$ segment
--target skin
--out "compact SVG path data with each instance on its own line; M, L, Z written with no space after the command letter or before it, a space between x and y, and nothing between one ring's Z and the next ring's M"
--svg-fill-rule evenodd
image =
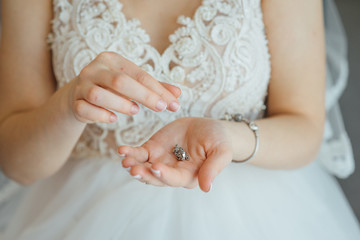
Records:
M256 166L271 169L292 169L302 167L314 160L321 145L325 115L324 99L325 85L325 62L324 35L322 9L322 1L295 1L265 0L262 4L264 18L271 57L272 71L268 94L267 118L255 122L259 126L260 142L259 150L251 163ZM137 148L126 146L119 147L119 152L127 157L123 161L123 167L130 169L130 174L134 176L143 182L160 186L168 186L192 188L199 184L200 188L206 192L210 191L213 182L217 175L232 161L240 161L250 156L254 148L254 135L244 123L239 123L205 119L189 118L191 119L180 119L164 127L142 146ZM190 154L190 161L178 162L171 151L175 144L180 144ZM181 139L173 134L175 127L177 133L181 132L192 133L183 135Z
M99 56L74 79L56 92L50 62L50 53L45 41L51 17L51 2L43 0L43 5L36 1L5 0L2 2L3 30L0 52L0 164L6 175L23 184L29 184L52 175L66 162L71 150L87 124L93 122L112 122L111 113L103 108L109 107L125 114L130 114L129 109L136 104L130 101L136 92L121 91L125 88L140 88L149 90L148 98L138 102L142 103L151 102L147 107L156 111L156 101L163 98L170 110L170 103L176 102L181 91L176 87L159 83L139 70L136 66L115 53L106 53ZM315 158L321 142L325 115L324 105L325 75L324 35L322 17L322 0L304 0L289 1L275 0L265 0L262 4L272 67L271 79L268 94L268 107L267 118L256 121L260 135L260 147L256 156L250 163L259 167L274 169L289 169L301 167L311 162ZM232 161L240 161L250 156L254 148L254 136L246 124L201 118L183 118L172 122L153 135L151 139L141 147L119 146L119 153L125 155L123 166L130 169L130 174L144 182L160 186L171 186L193 188L199 185L203 191L208 192L216 176ZM161 52L169 45L167 38L178 26L175 21L178 15L192 16L200 2L174 0L164 11L158 8L161 0L139 1L123 1L125 14L129 17L137 17L142 22L151 39L151 44ZM170 152L177 142L190 154L190 161L178 162ZM111 104L123 97L121 106ZM175 137L173 131L184 133ZM170 23L164 28L163 22Z
M157 112L162 111L166 108L171 111L176 111L180 107L177 98L181 95L181 90L173 85L163 84L154 79L139 67L117 54L109 52L102 53L83 69L79 75L59 90L55 92L55 82L51 66L51 55L46 40L50 27L52 8L51 1L34 1L9 0L2 2L2 31L0 53L0 165L5 174L19 183L27 185L52 175L60 169L67 160L76 142L88 123L99 122L109 123L116 121L116 116L105 108L129 115L136 114L139 109L132 99Z

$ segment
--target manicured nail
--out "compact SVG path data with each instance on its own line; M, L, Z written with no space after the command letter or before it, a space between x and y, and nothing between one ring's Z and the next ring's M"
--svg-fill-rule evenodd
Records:
M162 111L166 109L167 105L165 101L161 100L159 101L158 102L156 106L156 109L160 111Z
M157 177L160 178L161 177L161 173L160 170L156 170L151 168L152 173Z
M138 179L142 179L141 175L137 175L135 176L134 177L134 178L140 180Z
M138 105L133 105L131 108L131 114L137 114L139 112L139 108Z
M114 114L113 113L110 117L110 122L112 122L112 123L117 121L117 116Z
M119 154L120 157L126 157L126 155L124 154Z
M211 192L212 188L213 188L213 184L211 183L209 192Z
M175 112L179 110L180 108L180 104L179 104L176 102L172 102L171 104L170 102L169 108L170 110Z
M129 167L124 169L128 172L130 172L131 168L132 167Z

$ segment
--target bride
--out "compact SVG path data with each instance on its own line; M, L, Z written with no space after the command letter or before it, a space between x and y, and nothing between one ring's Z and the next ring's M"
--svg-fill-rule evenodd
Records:
M325 113L325 55L322 1L240 0L148 0L70 0L38 1L3 0L0 75L0 162L2 171L14 181L28 186L15 210L6 216L8 223L3 239L308 239L360 239L359 226L334 178L325 171L315 159L322 141Z

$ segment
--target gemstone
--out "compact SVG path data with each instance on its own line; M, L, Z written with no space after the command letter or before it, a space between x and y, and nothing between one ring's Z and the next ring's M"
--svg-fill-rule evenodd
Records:
M234 121L239 122L241 122L243 120L243 116L239 113L235 114L233 116Z
M253 122L252 121L249 125L249 126L253 131L257 131L258 130L258 126Z

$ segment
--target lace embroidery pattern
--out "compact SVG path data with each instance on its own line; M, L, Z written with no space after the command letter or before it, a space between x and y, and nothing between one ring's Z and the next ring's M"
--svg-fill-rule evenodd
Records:
M200 117L221 118L225 112L241 112L252 120L261 117L265 108L264 102L270 76L270 63L261 10L260 0L203 0L192 18L180 16L177 21L181 25L169 38L171 43L162 55L149 44L150 38L140 24L138 19L127 19L122 12L123 4L118 0L54 0L54 9L53 30L49 37L53 54L53 65L59 88L71 80L102 51L114 51L136 63L158 80L179 86L183 90L180 99L182 107L178 113L167 112L155 113L141 106L141 112L133 117L118 114L119 120L113 124L92 124L87 126L73 152L74 158L92 155L108 156L115 159L116 145L140 145L164 125L178 118L191 116Z

